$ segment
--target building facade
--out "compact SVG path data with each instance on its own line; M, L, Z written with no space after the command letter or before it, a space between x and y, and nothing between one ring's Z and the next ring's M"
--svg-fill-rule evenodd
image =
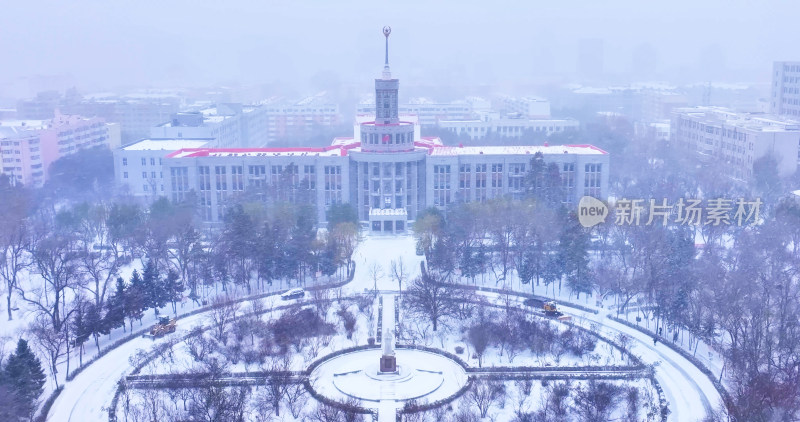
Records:
M787 116L796 119L800 119L800 61L792 62L774 62L773 67L770 106L770 112L774 114Z
M28 186L41 187L48 178L47 172L51 164L58 159L84 149L101 146L113 149L120 147L120 130L118 124L107 124L102 119L60 114L56 111L55 117L48 120L10 120L0 121L0 155L2 159L1 172L11 177L14 181Z
M215 140L211 138L186 139L148 138L114 150L114 163L115 179L121 190L144 201L151 201L162 195L166 195L164 172L164 160L166 154L185 148L199 148L211 146Z
M774 116L760 114L738 113L718 107L675 108L670 126L671 140L674 146L697 154L703 160L722 164L728 171L727 175L735 179L748 180L753 174L753 161L770 154L778 161L778 171L781 176L787 176L796 172L798 161L798 146L800 142L800 123Z
M222 148L170 145L175 151L165 154L167 148L152 152L154 160L161 157L165 196L174 201L181 201L191 193L197 196L203 219L210 222L221 221L231 198L247 192L315 202L319 221L325 221L327 208L336 203L349 203L356 209L360 220L376 232L402 232L426 207L437 207L445 212L457 202L483 201L504 196L520 196L523 192L525 175L536 153L542 153L545 161L558 164L565 190L564 203L575 204L584 195L607 198L609 155L604 151L591 145L487 147L448 147L435 137L420 137L418 120L401 113L398 103L399 80L392 77L387 58L381 78L375 79L375 116L359 119L353 137L335 138L330 146L319 148ZM117 153L115 165L124 167L122 160L127 158L127 166L144 160L149 163L152 146L144 144L133 148L127 148Z
M303 138L313 135L315 131L341 124L339 106L329 101L323 92L314 96L307 97L295 102L287 102L277 99L266 100L261 106L265 115L267 129L266 144L279 140L295 138Z
M533 134L540 134L549 135L571 130L577 130L580 126L579 121L572 119L533 119L518 117L502 116L497 112L479 113L479 118L468 120L445 120L439 121L439 126L461 136L467 136L473 140L477 140L489 137L519 138Z

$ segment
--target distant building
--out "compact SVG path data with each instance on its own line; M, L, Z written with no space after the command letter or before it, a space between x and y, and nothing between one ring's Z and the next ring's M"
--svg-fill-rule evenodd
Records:
M796 119L800 119L800 61L793 62L775 62L773 66L770 107L771 114L784 115Z
M698 154L701 159L723 164L728 170L728 176L746 181L752 176L754 160L771 154L778 162L778 170L781 176L787 176L796 172L798 161L798 146L800 142L800 123L769 115L732 112L727 109L716 107L696 107L674 109L670 129L673 146Z
M478 118L470 120L464 120L440 121L438 126L461 136L466 136L474 140L495 136L513 138L519 138L534 133L549 135L570 130L577 130L580 126L579 121L572 119L535 119L523 118L516 115L512 116L505 115L495 112L487 113L478 113Z
M499 101L501 105L500 112L506 114L515 114L528 119L548 119L551 117L550 110L550 102L546 99L535 97L518 97L502 96Z
M388 62L388 29L384 29L387 40L387 54L382 76L375 80L376 115L359 115L353 137L335 138L329 147L258 148L220 148L179 145L189 140L146 140L119 151L115 159L115 171L119 182L124 183L126 167L131 169L127 175L129 182L133 172L144 172L141 179L128 183L142 185L142 191L151 189L143 179L152 179L149 172L156 172L159 185L163 180L164 194L173 201L182 201L192 192L197 198L203 219L209 222L220 222L231 199L248 191L267 194L286 192L289 198L302 198L316 204L318 221L325 221L327 208L336 203L349 203L357 210L358 218L376 232L403 232L426 207L436 207L446 212L458 202L483 201L504 196L519 197L525 190L525 175L536 153L542 153L545 160L559 166L565 204L575 204L583 194L605 199L608 194L609 154L591 145L450 147L443 145L439 138L419 137L419 119L401 113L398 102L399 80L392 77ZM131 167L143 163L147 170Z
M52 119L55 115L55 110L60 106L61 96L58 91L46 91L38 93L36 97L31 99L19 100L16 107L17 113L16 118L23 120L43 120Z
M153 127L150 132L150 138L172 139L189 138L189 139L206 138L214 139L213 146L221 148L237 148L245 146L242 137L241 114L237 113L223 114L216 107L194 112L185 111L172 114L170 120Z
M670 139L670 120L661 120L663 121L649 122L636 122L634 126L635 137L648 140L666 141Z
M312 135L317 131L339 125L341 121L338 105L329 101L324 92L314 96L308 97L296 102L286 102L280 99L270 99L260 104L266 116L267 135L265 141L258 146L262 146L268 143L283 139L304 139Z
M178 112L180 100L177 96L165 93L149 93L118 96L114 94L101 94L65 103L61 108L65 113L91 117L99 117L108 122L115 122L120 124L121 135L123 143L129 143L137 139L149 136L151 127L169 120L172 114Z
M676 108L684 108L690 106L686 96L673 91L667 90L647 89L642 91L641 96L642 105L641 116L641 120L648 122L656 122L670 119L672 110Z
M2 161L2 173L8 175L17 183L35 187L41 187L48 178L47 171L52 163L61 157L72 154L83 149L99 146L117 148L120 144L119 124L106 124L101 118L85 118L80 116L62 115L58 111L54 118L46 120L8 120L0 121L0 157Z
M416 98L406 104L399 105L399 114L405 118L413 117L422 126L435 126L475 140L495 136L517 138L535 132L550 134L578 128L580 123L571 119L550 119L550 101L535 97L519 97L501 96L496 101L496 108L488 100L478 97L468 97L464 100L442 103L423 98ZM360 103L357 109L357 116L374 116L375 104L374 100L365 100Z
M407 103L399 105L399 113L402 115L413 115L417 116L419 124L423 126L436 126L440 120L464 120L473 118L476 110L475 106L489 108L490 104L485 100L475 97L464 100L449 102L439 102L426 98L413 98ZM374 115L375 111L375 104L374 99L367 99L359 103L356 111L357 115Z

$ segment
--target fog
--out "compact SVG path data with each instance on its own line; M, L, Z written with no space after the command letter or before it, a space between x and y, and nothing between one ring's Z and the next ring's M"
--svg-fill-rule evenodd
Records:
M678 83L717 81L768 84L772 61L798 58L796 25L800 2L775 0L757 2L736 0L645 2L639 0L523 2L433 1L379 2L283 2L276 4L258 1L167 1L108 2L77 0L4 3L0 15L0 98L29 96L42 89L64 89L73 85L83 92L138 87L174 87L249 84L293 88L304 92L339 84L354 84L369 92L369 79L379 72L383 52L382 25L392 25L391 52L392 69L406 84L464 86L486 85L504 87L528 84L567 83L622 83L657 80Z

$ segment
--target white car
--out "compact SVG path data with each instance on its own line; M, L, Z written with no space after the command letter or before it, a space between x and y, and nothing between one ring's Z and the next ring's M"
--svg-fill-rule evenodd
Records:
M283 300L287 300L303 298L305 295L305 291L301 288L293 288L280 295Z

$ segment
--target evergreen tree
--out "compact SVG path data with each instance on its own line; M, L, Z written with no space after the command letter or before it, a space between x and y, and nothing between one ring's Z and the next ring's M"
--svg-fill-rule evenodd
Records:
M165 299L172 303L173 313L177 313L176 307L176 303L181 300L183 296L184 286L178 274L174 270L170 269L164 282Z
M146 308L146 287L138 271L134 270L132 276L130 283L125 290L125 307L125 317L129 318L129 323L132 331L133 327L133 319L141 320L143 313Z
M151 260L146 264L141 276L143 297L144 305L143 309L153 309L156 315L158 315L159 309L166 304L168 296L164 284L160 278L159 272L154 262Z
M126 302L125 289L125 282L120 276L117 280L114 294L105 303L106 310L104 318L104 324L109 331L120 326L125 330L124 318L126 317L125 306Z
M38 399L42 392L45 381L45 375L40 361L34 354L25 340L19 339L15 352L9 357L2 371L4 381L9 391L14 397L17 405L16 414L18 418L31 419L36 410Z
M559 243L558 254L559 261L561 265L561 273L567 276L567 282L572 291L577 293L579 298L581 292L591 293L592 289L591 281L589 276L588 259L589 235L586 229L579 225L577 218L573 213L565 220Z
M341 223L354 223L358 228L359 224L358 214L354 206L348 203L340 203L336 204L332 204L326 213L328 227L331 228Z
M537 152L531 160L530 165L530 169L525 176L525 189L527 196L531 197L541 206L554 210L561 208L564 197L560 172L557 164L553 163L546 163L541 152Z
M85 323L87 334L92 336L95 342L96 347L99 353L100 350L99 345L99 339L100 335L107 334L111 331L108 325L108 321L103 317L102 306L98 306L93 303L89 303L85 311Z
M257 246L257 236L255 223L240 204L229 209L225 215L223 231L221 235L222 252L226 255L226 259L235 283L245 287L251 292L250 277L254 264Z
M82 364L82 356L84 349L84 344L88 339L90 334L87 326L85 317L86 309L89 305L87 302L79 298L75 308L72 321L72 330L74 338L73 341L74 346L79 349L79 360L81 366Z
M0 420L5 421L12 421L17 419L18 409L18 403L5 377L1 361L0 364Z

